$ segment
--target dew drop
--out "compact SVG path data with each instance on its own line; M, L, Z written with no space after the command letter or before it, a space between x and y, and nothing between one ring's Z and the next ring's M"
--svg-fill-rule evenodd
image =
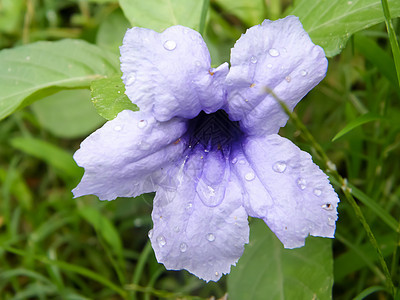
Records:
M7 70L8 72L12 72L10 71L13 69L9 68Z
M322 207L324 210L331 211L335 208L334 207L331 203L325 203L327 204L323 204Z
M335 224L335 220L333 218L329 217L328 218L328 225L330 226L334 226Z
M241 165L245 165L246 164L245 160L239 160L238 164L239 163Z
M165 49L171 51L175 49L176 47L177 46L175 41L171 40L167 40L164 44L165 45L163 45Z
M322 193L322 191L321 190L316 188L316 189L313 190L314 195L319 197Z
M281 161L279 161L275 163L272 168L273 168L274 171L278 173L282 173L286 170L287 166L285 162Z
M26 59L28 61L31 59L30 56L27 56Z
M269 68L272 68L272 64L268 63L270 64L267 64L268 69Z
M218 277L219 275L219 273L217 272L215 272L215 276Z
M245 175L245 179L248 181L251 181L255 179L255 174L252 172L250 172Z
M236 164L238 160L236 156L235 158L233 158L231 162L233 163L231 164Z
M271 48L271 50L270 48L268 52L272 57L276 57L280 55L279 51L277 49L273 48Z
M352 5L353 1L348 1L347 3L348 5Z
M186 252L188 247L186 243L182 242L184 243L181 243L179 249L180 247L180 251L183 253Z
M157 237L157 241L159 246L162 247L166 245L166 241L164 237L164 236L161 235Z
M148 237L151 238L152 238L153 234L153 229L150 229L148 233Z
M206 235L206 239L210 242L213 242L215 239L215 235L211 233L210 233Z
M291 76L286 76L285 79L288 83L291 82Z
M136 79L136 73L132 72L134 73L129 74L126 79L126 85L130 85L134 83Z
M255 64L256 62L257 64L257 58L255 56L251 56L251 60L250 58L251 63Z
M143 142L139 142L138 147L139 145L140 150L149 150L150 148L150 144L146 142L142 141Z
M303 75L303 77L307 75L309 73L305 70L301 70L300 73L302 77Z
M122 127L119 125L115 126L114 129L116 131L118 131L122 130Z
M189 213L191 213L193 210L193 204L190 202L189 202L186 207L186 211Z
M301 190L304 190L306 187L306 180L302 178L300 178L297 180L297 184Z
M201 66L201 62L200 61L196 61L195 64L198 68L199 67Z
M147 121L145 120L140 120L137 124L138 128L141 128L142 129L147 126Z

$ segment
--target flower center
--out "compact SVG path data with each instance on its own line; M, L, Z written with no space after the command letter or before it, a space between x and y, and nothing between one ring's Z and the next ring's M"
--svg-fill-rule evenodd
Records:
M231 121L227 113L223 110L219 110L214 113L208 115L202 110L199 115L189 121L189 127L188 131L189 137L189 147L193 148L197 145L202 145L206 150L210 151L224 149L231 146L234 142L238 141L243 134L240 128L238 121Z

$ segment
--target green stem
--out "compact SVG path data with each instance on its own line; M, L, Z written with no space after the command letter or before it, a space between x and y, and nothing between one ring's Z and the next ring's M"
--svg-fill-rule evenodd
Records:
M269 88L265 87L265 91L273 96L278 101L282 108L294 123L297 128L301 130L306 140L308 140L314 148L321 159L325 164L328 172L341 184L341 188L346 198L352 207L356 215L360 221L369 238L370 242L378 254L378 258L386 278L388 287L394 297L395 293L395 288L388 268L376 239L371 229L360 208L351 194L351 190L348 185L347 179L344 178L337 172L336 167L329 159L325 152L296 114L290 110L284 102Z
M147 259L152 250L151 244L152 243L148 242L147 243L139 257L133 276L131 286L138 286L145 265L147 261ZM137 289L131 289L130 298L132 299L136 299L136 293Z
M400 86L400 51L399 46L394 28L391 19L390 11L389 7L388 2L387 0L381 0L381 2L383 9L385 20L391 46L393 56L395 64L399 86Z
M205 28L207 15L210 0L203 0L202 10L200 20L199 29L199 33L202 35L204 35Z

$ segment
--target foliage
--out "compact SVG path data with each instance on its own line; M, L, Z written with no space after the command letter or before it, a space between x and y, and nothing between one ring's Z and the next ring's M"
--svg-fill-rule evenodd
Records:
M180 298L191 299L221 297L227 292L232 299L276 299L299 297L309 299L361 299L368 296L385 300L395 297L390 281L395 287L400 285L399 257L400 253L400 96L399 49L396 34L400 32L400 2L396 0L264 0L193 0L133 1L121 0L61 1L5 0L0 3L0 225L0 299L139 299ZM251 219L251 240L237 266L218 283L205 283L184 271L172 272L157 263L147 240L153 194L103 203L91 196L74 199L70 191L78 182L82 173L71 157L84 137L123 109L138 109L126 97L120 76L118 50L128 26L141 26L160 31L174 24L186 25L202 32L211 52L213 66L229 60L229 51L238 37L249 27L269 18L275 19L289 14L297 15L315 43L323 47L330 58L327 78L300 103L292 120L281 132L313 155L315 161L330 172L332 183L340 194L339 219L335 240L331 241L308 237L305 248L286 251L261 222Z

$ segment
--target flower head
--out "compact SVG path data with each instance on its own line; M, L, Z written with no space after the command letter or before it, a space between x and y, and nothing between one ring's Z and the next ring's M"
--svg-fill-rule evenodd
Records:
M83 141L73 158L86 170L80 183L73 191L75 197L93 193L103 200L111 200L117 197L132 197L148 192L156 191L152 215L154 226L149 235L158 261L173 270L184 269L207 281L216 281L238 261L249 238L248 216L262 218L286 248L302 247L308 235L330 237L334 235L338 198L324 173L313 163L310 155L302 151L290 141L277 135L279 128L285 125L288 118L274 97L264 89L269 87L291 110L326 75L327 61L321 47L314 45L296 17L291 16L273 22L266 20L260 25L250 28L236 43L231 52L231 67L226 63L211 69L209 52L200 34L184 26L173 26L161 33L141 28L132 28L127 31L121 49L121 67L128 97L141 108L138 112L125 110Z

